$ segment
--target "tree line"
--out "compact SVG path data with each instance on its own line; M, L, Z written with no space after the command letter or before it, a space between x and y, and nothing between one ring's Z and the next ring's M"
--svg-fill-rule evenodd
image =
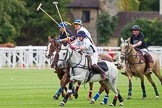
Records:
M47 41L46 42L48 35L49 35L54 37L59 35L58 34L59 30L57 26L48 16L44 14L41 10L39 11L36 10L40 2L41 4L42 2L42 8L53 17L56 21L60 22L60 19L55 6L53 3L54 1L58 2L58 7L62 16L63 20L70 21L70 20L67 16L68 10L66 7L68 3L72 2L74 0L20 0L0 0L0 43L10 42L14 42L17 45L45 45ZM118 0L118 4L117 2L118 8L119 6L122 11L159 11L159 0ZM107 13L103 13L99 18L97 25L98 25L98 31L101 36L98 40L103 43L104 39L108 40L111 38L109 37L101 37L106 35L107 34L111 35L117 25L117 21L115 17L110 17ZM161 27L161 26L157 24L153 27L158 26L157 28ZM155 42L148 42L152 44L158 44ZM105 22L110 24L105 26ZM159 29L158 33L162 33ZM154 35L152 36L156 35L158 34L152 34ZM150 33L152 33L151 30Z

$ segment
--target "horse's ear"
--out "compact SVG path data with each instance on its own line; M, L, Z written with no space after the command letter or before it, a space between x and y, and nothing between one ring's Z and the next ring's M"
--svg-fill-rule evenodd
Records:
M48 40L51 40L51 36L48 36Z
M124 40L124 39L121 37L120 39L123 44Z

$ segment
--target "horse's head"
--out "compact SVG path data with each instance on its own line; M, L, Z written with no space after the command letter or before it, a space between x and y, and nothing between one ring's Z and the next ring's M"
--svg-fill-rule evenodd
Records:
M45 54L46 57L49 58L54 55L55 50L57 53L60 49L60 44L56 42L56 39L54 38L48 38L47 50Z
M127 40L123 40L123 38L121 38L121 42L122 42L120 46L121 50L121 60L125 60L127 57L125 56L128 56L131 51L131 45L129 41Z
M67 63L70 57L71 52L72 50L69 46L69 45L66 46L62 45L60 50L59 53L59 59L57 64L59 68L63 68Z

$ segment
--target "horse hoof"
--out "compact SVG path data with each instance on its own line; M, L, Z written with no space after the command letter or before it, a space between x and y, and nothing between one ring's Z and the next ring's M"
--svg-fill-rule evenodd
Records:
M78 97L78 93L76 92L74 92L73 95L76 100Z
M101 102L100 101L100 105L105 105L107 103Z
M58 96L56 95L54 95L53 98L54 100L58 100Z
M87 97L87 100L91 100L91 97Z
M147 98L146 97L142 97L143 100Z
M159 96L156 96L155 99L159 99Z
M128 96L127 98L128 100L131 99L131 96Z
M59 106L64 106L65 103L63 102L61 102Z
M119 106L123 106L124 105L123 102L120 102Z
M108 106L114 106L114 104L112 103Z
M90 104L94 104L95 102L95 100L93 98L90 103Z

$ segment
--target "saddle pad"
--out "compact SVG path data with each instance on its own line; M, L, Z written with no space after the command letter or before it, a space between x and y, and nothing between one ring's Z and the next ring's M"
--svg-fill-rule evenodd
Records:
M108 67L106 63L103 61L99 62L96 64L101 67L104 71L108 71Z
M143 54L140 50L136 50L141 60L144 60L142 61L146 62L146 60Z

